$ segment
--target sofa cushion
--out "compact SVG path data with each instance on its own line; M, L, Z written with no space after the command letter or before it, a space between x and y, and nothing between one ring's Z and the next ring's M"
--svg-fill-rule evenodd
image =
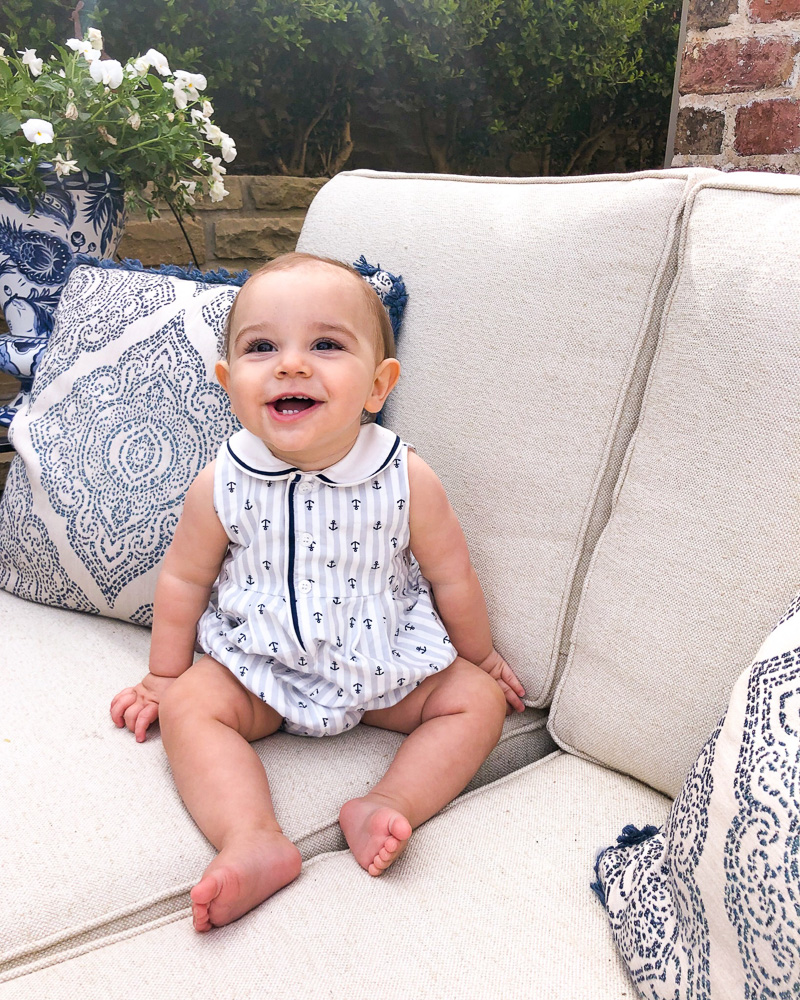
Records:
M131 624L32 604L0 591L0 631L3 636L4 698L0 724L0 845L3 897L0 912L0 978L17 975L41 962L60 961L75 948L94 947L115 934L154 923L187 904L187 893L214 854L184 809L174 788L157 728L139 745L129 732L115 729L108 712L112 695L140 679L146 668L150 630ZM384 772L403 737L363 725L353 731L331 740L310 740L278 733L255 744L268 772L278 818L305 857L346 846L337 824L338 808L348 798L364 793ZM532 710L508 720L501 742L470 786L488 782L548 753L554 746L545 730L543 713Z
M193 932L187 907L165 918L161 926L130 931L79 956L0 986L0 1000L45 1000L76 995L89 1000L128 1000L132 997L173 997L201 995L207 1000L241 1000L272 995L292 1000L391 1000L498 997L508 1000L617 1000L635 992L614 945L602 907L589 888L597 848L625 822L662 822L670 801L640 784L568 755L557 754L458 800L416 831L404 856L380 879L369 878L347 851L318 856L306 865L298 880L237 922L202 936Z
M338 175L319 192L305 221L297 249L347 258L360 251L401 271L411 291L399 352L404 374L386 406L386 424L414 443L441 478L464 527L477 571L486 591L496 644L526 685L528 705L548 705L589 553L608 515L612 489L637 413L663 299L672 275L676 236L685 190L700 174L682 171L571 180L465 178L359 172Z
M799 598L736 683L724 721L704 747L674 804L664 830L640 844L621 844L604 851L597 863L598 888L607 905L613 935L640 991L651 1000L672 1000L676 997L791 997L800 995L800 934L796 925L800 902L798 827L800 804L800 602Z
M800 455L800 408L797 404L797 374L800 369L800 187L796 179L741 173L702 180L690 195L681 240L679 264L637 430L623 469L611 517L595 553L587 577L574 633L572 655L553 703L551 730L562 747L627 773L673 796L727 704L732 685L795 590L800 574L800 519L797 514Z

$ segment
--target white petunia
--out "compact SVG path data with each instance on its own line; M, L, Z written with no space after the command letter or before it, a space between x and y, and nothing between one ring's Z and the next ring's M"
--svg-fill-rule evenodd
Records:
M191 118L194 123L200 123L198 122L206 123L208 120L207 116L201 111L195 108L191 110L190 115Z
M191 99L197 99L200 91L206 90L207 84L207 80L205 76L201 74L193 74L181 70L177 70L174 75L180 83L185 91L190 95Z
M188 103L188 98L185 90L178 81L172 88L176 107L180 110L185 109Z
M53 159L53 164L56 175L60 177L64 177L70 174L79 171L76 160L64 159L59 152Z
M43 67L43 59L36 57L36 49L26 49L20 53L22 63L27 66L32 76L36 77L41 75Z
M5 53L5 49L1 46L0 47L0 61L7 63L9 62L8 58Z
M77 120L79 114L77 107L74 102L70 101L64 113L64 118L71 120Z
M85 58L87 62L92 63L96 61L100 58L100 52L93 48L90 42L87 40L76 39L72 38L67 40L66 45L74 51L79 53Z
M103 49L103 42L102 35L99 29L95 28L88 28L88 38L93 48L99 51Z
M212 105L208 100L204 100L202 107L202 114L207 117L209 117L215 112Z
M209 141L216 145L220 145L225 134L219 127L211 123L207 123L204 129L204 134Z
M142 58L147 61L148 67L153 66L161 76L172 75L166 57L155 49L151 48L146 52Z
M224 135L221 144L221 151L222 157L226 162L230 162L236 157L237 152L234 140L229 135Z
M111 59L107 60L98 60L90 64L90 75L95 82L103 84L113 90L118 88L123 81L123 66L116 60Z
M52 124L45 120L32 118L23 123L21 127L26 139L30 142L37 145L52 143L54 140L54 133Z
M225 188L222 180L214 180L209 187L209 197L212 202L221 202L229 193Z

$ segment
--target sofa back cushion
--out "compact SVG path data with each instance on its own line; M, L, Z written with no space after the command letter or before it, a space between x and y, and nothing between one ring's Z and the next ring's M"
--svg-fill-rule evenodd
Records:
M337 176L319 192L307 217L297 249L351 260L355 250L403 275L409 299L398 351L404 372L385 409L385 422L412 443L440 476L460 518L487 597L496 645L523 679L529 705L548 705L588 555L608 515L612 489L638 410L664 296L671 280L681 208L691 172L682 171L558 181L401 175L360 171Z
M551 731L562 747L632 775L673 796L727 704L730 688L797 587L800 570L800 412L797 389L800 358L800 187L796 180L753 174L719 175L694 187L687 206L676 277L637 430L618 485L613 511L589 569L575 627L571 655L551 711Z

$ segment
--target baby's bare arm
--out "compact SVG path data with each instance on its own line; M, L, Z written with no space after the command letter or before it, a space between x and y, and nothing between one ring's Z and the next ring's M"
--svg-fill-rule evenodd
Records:
M494 649L484 595L470 558L464 534L439 479L426 463L413 452L409 452L410 516L411 549L424 575L432 585L437 608L453 644L459 655L481 667L493 676L505 693L508 703L519 712L525 707L519 698L525 693L521 683L508 665Z
M205 609L227 547L228 538L213 508L214 462L199 474L188 492L184 509L157 581L148 675L136 686L124 689L111 702L111 717L118 727L127 726L141 743L147 728L157 719L159 702L174 679L191 666L194 654L197 622Z

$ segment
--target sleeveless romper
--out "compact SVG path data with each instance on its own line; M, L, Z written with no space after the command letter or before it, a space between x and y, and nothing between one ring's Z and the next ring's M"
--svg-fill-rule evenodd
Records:
M372 423L363 427L353 448L344 459L322 472L302 472L276 459L262 441L243 429L221 447L215 467L214 504L230 542L209 606L198 623L198 641L203 650L231 670L245 686L283 716L283 730L300 735L333 735L357 725L364 711L395 705L427 676L450 665L457 655L433 606L429 586L409 548L408 446L389 430Z

